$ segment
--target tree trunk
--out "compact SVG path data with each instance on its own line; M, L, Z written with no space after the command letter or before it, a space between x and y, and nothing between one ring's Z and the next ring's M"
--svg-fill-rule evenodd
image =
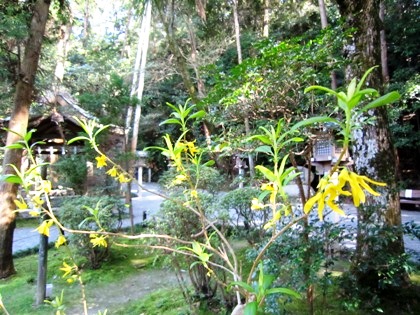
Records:
M371 224L375 223L380 230L378 235L385 234L381 232L388 228L397 228L401 226L401 214L399 202L399 191L397 185L397 155L391 139L387 117L387 110L383 106L368 114L377 118L374 124L365 126L362 130L354 131L354 143L353 154L356 172L387 183L387 187L382 192L382 196L377 198L370 197L364 206L358 208L358 229L356 253L352 268L357 280L360 285L378 288L378 271L383 270L384 266L378 266L379 255L392 255L399 258L404 252L403 234L401 229L396 229L392 239L383 240L378 238L373 243L369 237L372 231L367 234L365 229L371 229ZM353 67L351 75L360 77L368 68L380 64L380 37L379 0L354 1L350 0L336 0L341 14L347 20L348 26L358 28L355 37L355 52L353 56ZM368 86L381 90L382 86L380 71L375 71L368 79ZM402 268L394 277L403 285L407 285L408 278ZM364 269L358 267L361 266L368 267Z
M318 0L320 14L321 24L322 29L324 29L328 27L328 22L327 17L326 8L324 0ZM330 75L331 81L331 87L334 91L337 87L337 77L335 71L333 70Z
M90 17L90 12L89 1L91 0L85 0L84 4L83 13L83 34L82 43L84 48L86 48L88 44L91 30Z
M234 25L235 35L237 50L238 60L238 64L241 64L242 62L242 52L241 48L240 31L239 18L237 8L238 4L237 0L232 0L232 6L234 21Z
M156 5L160 19L164 27L166 34L166 38L168 42L171 53L174 55L176 61L176 65L181 76L185 87L193 103L196 104L198 103L198 99L197 95L196 90L190 76L186 59L184 57L176 40L175 34L173 29L174 23L175 14L174 9L175 4L173 0L167 8L163 7L161 3L157 2L156 1Z
M32 99L36 70L37 72L43 37L48 16L50 0L38 0L33 9L33 14L30 26L29 37L26 43L25 52L17 83L14 106L8 128L12 131L7 133L7 138L6 145L10 145L22 139L16 133L23 135L26 134L29 115L29 109ZM16 197L18 185L2 182L0 185L0 278L6 278L15 273L12 254L13 240L13 234L15 226L15 206L14 201ZM14 170L10 167L10 163L14 165L19 169L21 164L22 151L14 149L6 149L3 161L3 175L9 174L13 174Z
M145 77L145 73L149 40L150 31L151 15L151 9L152 5L151 1L147 1L146 4L145 13L143 19L142 24L143 33L141 34L141 38L138 39L142 41L141 53L141 57L139 77L137 91L137 97L139 100L139 104L136 106L134 115L133 130L131 142L131 153L135 154L137 147L140 120L141 116L141 102L143 94ZM143 27L144 23L144 29Z
M127 170L130 174L134 175L134 163L133 159L136 155L140 122L141 118L141 103L143 94L144 86L147 57L149 41L151 18L152 2L148 0L145 4L144 14L142 19L136 58L131 92L131 96L136 95L139 101L135 108L134 112L133 129L132 127L131 141L128 143L128 134L126 144L130 143L129 151L132 157L127 164ZM131 183L127 183L125 195L125 200L129 207L130 222L132 235L134 232L134 218L131 195ZM126 123L126 127L130 127L133 113L132 107L129 107L127 112Z
M389 82L389 75L388 62L387 45L385 29L384 22L385 9L385 5L384 0L381 0L380 3L379 11L379 15L381 22L380 34L381 54L382 79L384 84L388 84Z
M187 24L191 45L191 54L190 56L191 64L194 70L197 84L197 93L198 99L200 99L204 98L205 94L205 87L204 82L200 75L198 62L197 61L197 49L196 38L193 29L193 22L191 17L187 17Z
M325 29L328 25L326 10L325 4L324 0L318 0L320 15L321 21L321 25L322 29Z
M232 0L232 6L234 21L234 25L236 42L238 59L238 64L242 64L242 52L241 47L240 32L239 17L237 9L238 4L238 0ZM254 166L254 162L253 157L251 153L248 153L248 158L250 177L254 177L255 173ZM249 118L245 112L244 122L245 132L245 133L248 138L251 135L250 126Z
M67 52L68 52L67 48L71 32L72 27L70 22L69 21L66 25L62 25L60 28L59 33L60 31L59 40L57 46L57 62L55 70L55 77L57 81L58 85L61 85L64 77L65 69L65 64L67 57Z
M264 0L264 9L263 28L263 37L268 38L269 34L269 30L270 12L270 0Z

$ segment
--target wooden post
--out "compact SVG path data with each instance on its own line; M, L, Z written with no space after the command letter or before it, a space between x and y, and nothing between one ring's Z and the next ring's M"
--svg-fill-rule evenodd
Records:
M36 294L36 298L35 305L39 306L43 304L46 297L47 270L48 248L48 236L44 235L45 234L40 234L39 250L38 257L38 270L37 279Z
M38 270L37 279L36 294L36 298L35 305L39 306L43 304L46 297L47 270L48 248L48 236L44 235L45 234L40 234L39 248L38 257ZM44 164L41 169L41 175L42 179L46 179L47 175L47 168ZM47 218L44 214L41 218L41 222ZM43 162L40 158L39 164Z

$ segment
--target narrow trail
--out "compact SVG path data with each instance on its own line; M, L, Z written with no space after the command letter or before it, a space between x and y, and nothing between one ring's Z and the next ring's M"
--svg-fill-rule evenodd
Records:
M88 311L89 315L96 315L99 311L103 312L108 308L108 314L112 314L112 310L117 308L131 301L138 300L159 289L175 287L177 286L177 280L173 271L161 269L162 270L142 270L138 273L125 278L120 281L109 284L104 284L100 286L88 284L86 284L86 290L88 305ZM83 307L81 303L65 310L67 315L84 315L83 311Z

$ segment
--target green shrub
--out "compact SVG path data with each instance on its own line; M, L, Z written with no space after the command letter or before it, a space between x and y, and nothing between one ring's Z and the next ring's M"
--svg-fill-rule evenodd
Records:
M230 217L232 224L240 230L243 228L247 241L251 244L261 241L265 233L263 227L269 217L269 210L256 211L251 209L251 201L260 194L260 190L252 187L245 187L236 189L229 192L223 197L220 204L222 209L229 212L234 211L235 215Z
M73 188L76 194L83 194L86 190L87 169L86 162L86 157L83 155L70 155L72 156L62 158L57 162L53 166L59 177L59 182L64 186L68 187Z
M193 239L199 242L204 242L203 228L199 216L184 206L185 198L182 193L174 192L171 200L167 200L161 204L162 219L159 223L158 227L159 231L181 239ZM185 255L171 255L171 262L175 268L179 269L188 270L191 283L194 288L194 293L193 300L205 300L209 301L216 298L216 292L218 288L217 282L213 278L209 276L208 271L202 264L197 264L195 258ZM211 220L217 221L216 218L217 213L214 210L213 205L217 203L214 196L208 193L199 192L198 197L190 206L196 209L202 209L204 215ZM212 245L217 248L218 237L215 234L212 238ZM215 270L220 278L225 278L227 274L223 274L223 270ZM223 262L216 260L217 264ZM185 292L188 296L191 293ZM170 246L174 244L167 244Z
M189 237L193 234L199 233L202 229L202 225L195 214L183 206L185 199L182 193L175 193L171 196L173 200L166 200L161 205L161 211L163 215L163 218L161 222L161 227L165 233L181 238ZM205 211L205 215L210 218L214 212L212 208L214 203L214 197L210 194L202 192L198 194L200 205Z
M68 228L81 230L96 231L103 229L107 231L115 230L121 222L121 216L125 209L123 202L119 199L110 197L94 197L84 196L69 199L59 208L59 216L63 225ZM111 243L108 238L106 247L93 246L90 240L90 235L86 234L79 234L75 233L68 236L71 246L75 248L78 255L85 257L89 261L90 267L94 269L99 268L104 259L108 256ZM92 215L88 208L94 209L98 209L97 221L94 220Z
M218 170L212 167L204 166L200 165L198 170L199 174L199 178L197 188L205 190L213 194L218 191L220 191L226 181L225 180ZM173 168L171 168L162 174L159 180L159 184L167 189L170 189L174 187L173 182L175 178L179 173ZM197 173L196 166L189 168L189 173L191 176L191 182L196 184L197 177ZM176 186L187 187L182 185L188 185L188 181Z

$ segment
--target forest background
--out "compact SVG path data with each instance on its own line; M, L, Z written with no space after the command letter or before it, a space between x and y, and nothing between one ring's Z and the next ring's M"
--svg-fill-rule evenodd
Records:
M51 112L55 105L45 102L49 95L66 92L78 100L78 105L100 119L100 123L132 126L130 112L135 112L138 120L134 120L132 149L162 144L162 135L167 133L176 135L177 131L168 124L155 128L169 116L170 110L164 103L183 104L188 100L207 112L204 123L194 127L194 139L218 152L217 167L224 174L232 171L231 156L236 154L247 155L248 149L243 140L254 133L260 127L284 117L287 121L299 121L310 116L328 114L333 110L327 98L303 93L304 88L313 85L340 87L347 81L347 68L367 68L354 57L358 35L358 25L352 25L350 14L346 15L346 1L327 2L319 1L153 1L150 30L143 24L147 15L144 3L140 1L113 1L105 5L99 1L52 1L49 13L36 79L31 96L31 115ZM381 80L384 84L374 86L382 91L399 90L402 96L400 101L387 108L393 142L398 149L400 182L401 187L417 188L419 169L415 159L418 151L418 52L417 35L419 1L381 1L373 20L381 19L382 51ZM36 1L3 1L0 12L1 68L0 104L3 118L12 114L17 83L22 79L20 69ZM156 175L164 170L168 164L159 154L151 157ZM137 60L144 62L145 68L136 67ZM140 51L147 51L147 63L145 56L138 57ZM249 163L251 176L253 162L251 157ZM360 70L352 73L360 76Z

